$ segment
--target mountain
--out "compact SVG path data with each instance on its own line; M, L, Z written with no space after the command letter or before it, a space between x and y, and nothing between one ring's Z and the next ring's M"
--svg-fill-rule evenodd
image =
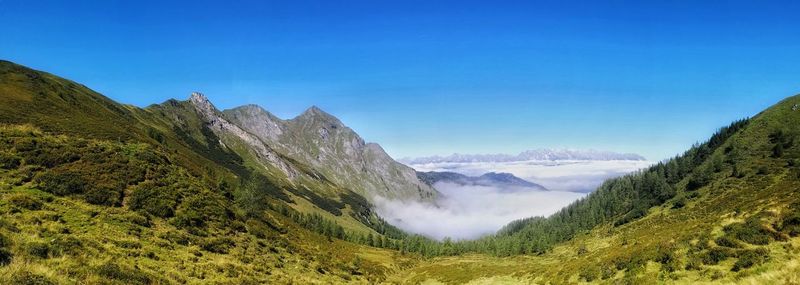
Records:
M403 202L412 213L435 207L435 191L428 195L414 194L414 185L427 183L385 158L378 147L365 143L334 118L315 107L292 120L281 120L252 105L252 115L217 110L203 95L195 94L185 101L172 100L142 108L120 104L80 84L5 61L0 61L0 284L412 284L572 284L588 282L606 284L793 284L800 278L800 96L790 97L748 119L736 121L679 156L634 173L606 181L594 192L548 217L530 217L513 222L492 236L466 241L436 241L403 232L377 217L365 193L389 193L383 189L369 189L345 175L371 180L376 176L394 181L383 183L400 199L417 199L423 206ZM496 183L522 183L506 174L469 178ZM355 165L376 170L357 174ZM448 179L464 179L450 174L433 174Z
M281 120L259 106L249 105L223 111L224 115L247 132L252 134L272 148L295 160L310 166L335 184L344 186L369 199L379 196L392 199L433 201L438 193L428 185L418 180L413 169L395 161L377 144L365 142L361 137L335 117L314 106L308 109L300 115L290 120Z
M506 162L529 161L533 160L542 161L575 160L605 161L614 160L626 160L643 161L647 159L637 154L629 153L617 153L608 151L586 150L558 149L539 149L524 151L516 155L502 154L454 154L447 156L434 156L414 158L404 158L400 159L401 162L411 165L418 164L441 163L465 163L488 162Z
M468 185L494 187L511 190L523 188L526 190L545 191L549 191L544 186L519 178L510 173L502 173L490 172L477 177L469 176L453 172L432 172L417 172L417 176L423 181L431 185L442 182L463 185Z

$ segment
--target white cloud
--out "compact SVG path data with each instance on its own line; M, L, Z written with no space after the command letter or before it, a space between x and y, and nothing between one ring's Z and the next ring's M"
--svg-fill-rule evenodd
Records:
M423 203L394 201L379 198L375 199L378 213L390 223L404 230L437 239L448 237L455 239L472 239L495 232L513 220L535 216L547 216L554 213L570 203L592 191L606 179L619 176L649 166L653 162L643 161L521 161L516 162L442 163L418 164L410 165L419 171L448 171L460 173L470 176L478 176L488 172L506 172L544 186L553 191L536 191L480 186L468 186L446 183L438 183L433 186L444 195L438 202L438 207Z
M437 239L448 237L455 239L472 239L495 232L503 226L514 220L534 216L549 215L584 195L580 193L552 191L505 191L496 187L474 186L468 186L446 183L437 183L434 187L444 195L438 202L438 207L423 203L395 201L379 198L375 199L378 212L382 217L392 224L410 232L421 234Z

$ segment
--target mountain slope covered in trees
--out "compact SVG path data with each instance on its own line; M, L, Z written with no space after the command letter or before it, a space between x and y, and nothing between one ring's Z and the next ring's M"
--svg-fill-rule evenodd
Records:
M532 218L513 222L493 236L475 241L429 246L439 254L458 256L437 258L398 276L403 282L416 282L430 279L451 283L459 283L477 279L499 282L571 283L585 281L608 283L646 284L659 282L792 283L800 280L800 243L797 218L800 213L800 129L800 95L786 99L752 118L735 122L721 129L706 142L696 145L682 155L636 173L607 181L595 192L547 218Z

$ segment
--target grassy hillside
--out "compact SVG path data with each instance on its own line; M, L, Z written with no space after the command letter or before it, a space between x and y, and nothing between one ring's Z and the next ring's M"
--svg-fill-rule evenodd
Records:
M735 122L678 157L633 174L607 181L596 192L547 218L532 218L514 222L493 236L469 242L438 242L401 232L375 216L365 198L334 184L308 165L283 157L304 175L291 181L258 157L240 137L219 137L207 127L189 102L172 100L145 108L120 105L76 83L7 62L0 62L0 284L146 284L381 283L503 283L566 284L586 282L625 284L674 283L800 283L800 96L790 97L750 119Z
M171 163L172 156L145 144L129 144L110 141L50 135L30 126L0 126L0 266L0 284L70 284L79 282L119 284L198 283L261 284L265 282L335 283L344 282L369 283L383 279L385 274L407 257L392 258L391 265L382 260L398 253L349 243L312 232L292 218L280 204L264 204L262 210L249 212L242 203L226 197L239 195L235 189L210 184Z
M719 141L710 144L718 146L706 149L710 152L686 176L675 183L674 195L652 208L646 207L640 218L628 218L630 211L622 211L586 230L580 230L581 225L573 225L576 229L572 238L567 238L537 255L502 258L485 255L472 255L434 259L396 276L395 281L413 283L425 281L458 284L469 282L554 283L574 283L583 282L640 284L655 283L796 283L800 281L800 230L800 143L797 139L800 135L800 95L787 99L759 114ZM599 191L586 199L562 211L577 214L572 220L585 221L587 211L578 210L581 205L613 192ZM613 184L663 168L656 166L647 171L608 182ZM528 232L532 240L542 233ZM511 231L524 232L525 224ZM704 149L703 144L694 149Z

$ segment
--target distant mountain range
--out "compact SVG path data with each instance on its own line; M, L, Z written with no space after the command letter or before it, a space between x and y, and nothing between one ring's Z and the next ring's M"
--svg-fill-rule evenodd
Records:
M519 188L528 188L525 190L549 191L543 186L517 177L510 173L502 173L492 172L484 174L480 176L469 176L453 172L439 172L432 171L428 172L417 172L417 177L430 185L434 185L441 182L458 184L467 186L471 185L476 186L497 187L502 189Z
M633 153L619 153L608 151L600 151L591 149L587 150L563 149L538 149L536 150L527 150L515 155L507 154L460 154L456 153L448 156L433 156L413 158L403 158L398 161L407 164L449 163L499 162L508 162L538 160L545 161L570 160L584 160L599 161L622 160L643 161L647 159L640 155Z

